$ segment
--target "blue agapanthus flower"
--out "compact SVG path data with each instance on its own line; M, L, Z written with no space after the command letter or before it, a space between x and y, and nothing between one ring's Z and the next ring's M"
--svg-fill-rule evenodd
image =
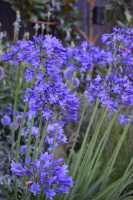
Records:
M67 176L67 172L68 172L66 163L61 166L63 159L61 158L55 161L54 160L50 161L54 156L53 154L48 154L46 151L43 155L43 153L40 154L39 160L35 160L34 162L31 162L31 157L28 157L30 158L26 160L26 164L25 166L22 160L20 160L20 164L17 164L13 161L12 160L11 169L12 173L19 177L27 176L27 180L29 181L26 188L31 187L30 191L35 195L38 191L43 190L47 197L52 200L53 199L52 197L56 195L57 192L67 193L69 187L73 187L73 182L71 178ZM50 190L49 188L50 186Z
M79 104L79 98L76 97L76 92L72 93L69 89L68 90L64 84L63 84L61 75L59 74L60 72L59 68L55 67L50 67L49 69L49 65L45 65L45 74L43 74L41 70L38 70L36 77L36 81L33 88L31 89L27 88L24 102L29 102L29 115L36 115L38 111L42 110L43 116L46 120L52 119L55 115L60 115L62 118L61 122L63 123L69 120L69 119L74 120L78 119L77 118L77 112Z
M79 45L74 48L70 47L67 48L68 64L67 64L71 69L76 70L76 68L80 68L79 69L81 73L86 71L87 69L92 68L94 61L93 53L90 51L93 51L92 46L90 45L86 42L85 42L81 45Z
M72 69L72 70L79 69L81 73L86 71L86 70L90 68L100 60L102 55L99 50L99 47L94 47L86 42L84 42L80 44L74 48L68 47L69 48L64 48L60 41L55 37L52 37L52 35L45 35L43 39L42 40L42 35L39 36L34 36L33 38L33 42L29 40L30 41L17 41L17 44L12 45L8 45L7 48L9 48L9 53L5 52L6 53L2 53L2 60L5 61L12 60L13 65L17 65L20 61L25 60L27 64L28 63L29 63L36 68L41 66L41 68L45 67L45 65L49 65L49 67L53 67L54 65L60 67L64 67L62 66L66 65ZM26 78L27 80L31 80L33 74L33 70L27 70Z
M104 78L99 75L91 82L90 87L85 93L88 95L89 99L89 101L92 101L98 97L99 98L101 103L104 107L105 104L108 108L114 109L112 110L117 111L119 106L121 104L125 106L133 105L133 85L131 81L129 81L127 76L121 77L120 77L113 72L109 76L108 74L108 78Z
M67 57L65 48L62 45L60 41L51 35L45 35L43 40L42 38L42 35L38 36L34 36L33 38L33 42L29 40L30 41L17 41L17 45L14 44L13 46L10 45L6 47L9 48L10 53L5 52L5 53L2 54L2 60L5 61L12 60L12 62L15 66L16 65L20 62L19 61L25 60L27 62L25 63L30 63L36 68L40 66L40 58L41 60L43 65L48 64L51 66L55 65L59 67L63 67L61 66L66 63Z

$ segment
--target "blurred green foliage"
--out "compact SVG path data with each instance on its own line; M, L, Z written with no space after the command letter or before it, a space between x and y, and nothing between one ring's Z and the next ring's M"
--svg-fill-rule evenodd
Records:
M118 0L114 1L110 1L106 4L105 11L107 18L107 22L111 22L111 21L120 26L121 27L128 27L130 23L130 19L132 18L133 14L133 0ZM103 0L101 1L105 1L107 0Z
M74 4L75 0L65 0L61 1L57 0L30 0L3 0L11 4L12 9L15 11L19 10L21 14L22 22L23 26L27 26L28 22L28 21L32 23L40 23L37 21L46 22L50 22L51 24L50 23L49 33L51 33L56 36L62 40L65 38L67 41L72 39L71 38L76 38L76 33L74 28L81 28L81 24L79 20L78 21L79 18L82 14ZM49 17L48 12L50 12L50 16Z

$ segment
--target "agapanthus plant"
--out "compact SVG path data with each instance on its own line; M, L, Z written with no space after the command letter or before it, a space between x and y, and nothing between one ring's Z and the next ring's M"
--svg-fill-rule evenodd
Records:
M98 153L92 157L95 148L96 140L107 111L107 107L116 111L119 110L119 105L128 106L133 103L133 90L132 83L129 79L129 72L127 75L125 67L127 61L128 70L132 68L132 59L131 48L128 49L129 45L132 45L132 29L127 29L119 34L117 29L114 29L114 32L110 36L106 34L103 39L110 46L109 50L101 50L85 42L74 48L69 47L65 49L62 45L56 38L49 35L45 36L42 40L42 36L34 37L34 41L18 41L17 45L9 46L9 53L3 54L3 60L12 60L14 65L19 65L19 70L23 59L26 63L30 63L33 67L31 70L27 69L26 72L25 77L27 81L32 81L31 87L27 88L24 101L26 104L23 116L19 116L14 120L20 128L17 142L16 159L16 163L12 160L11 169L12 173L19 177L26 177L27 186L22 189L29 189L35 195L43 190L47 197L51 199L57 192L68 193L68 187L73 187L71 177L66 177L67 169L67 165L61 165L63 161L62 159L55 160L50 161L54 155L46 153L42 154L41 149L44 143L48 144L48 150L53 153L55 148L61 141L66 142L66 138L63 134L62 126L69 120L77 120L77 114L79 102L76 92L72 92L72 86L78 85L78 80L76 76L76 71L85 72L95 64L103 65L106 64L110 65L106 78L102 77L99 74L96 79L92 80L90 87L87 91L88 96L90 101L98 100L95 107L82 144L81 149L75 162L76 162L72 175L75 181L75 184L69 195L70 199L75 198L75 191L80 191L84 188L85 194L80 193L78 198L81 199L83 194L83 199L87 198L86 194L87 188L91 182L86 181L92 179L90 173L99 168L92 168L97 167L100 160L99 151L101 155L103 150L101 146L105 146L106 140L113 124L113 120L106 133L106 136L100 141L97 151ZM86 141L100 100L104 110L91 141L86 148ZM63 82L60 73L60 68L65 66L64 65L72 72L68 79L70 88L67 88ZM25 113L29 107L28 115L32 118L30 122L27 126L27 132L23 128L23 133L22 135L22 131ZM25 166L21 159L18 165L18 154L19 150L26 154L26 158ZM25 141L28 143L19 148L20 138L23 134L29 137ZM30 148L35 145L32 142L32 134L36 140L32 161L30 155L32 153ZM79 133L86 108L85 106L78 128L76 135ZM40 115L39 127L34 126L34 120L38 115L39 113ZM107 177L112 170L113 166L113 159L109 162L110 168L105 172L110 171L107 175ZM17 200L17 181L15 181L15 199ZM17 100L17 94L14 99L16 103L14 107L16 110ZM122 123L126 118L125 116L121 117ZM71 151L68 163L70 161L73 151ZM85 177L82 173L83 171L87 172ZM43 119L45 124L45 127L42 126ZM129 55L130 59L124 58ZM55 119L56 125L52 124ZM115 122L116 113L113 119ZM16 92L19 85L17 83ZM84 187L84 182L88 185ZM43 133L41 134L41 129L43 129ZM119 152L117 148L115 152ZM69 199L67 195L65 199ZM19 75L17 81L19 82ZM74 138L74 145L76 141ZM129 125L126 128L127 131ZM39 157L39 160L35 159ZM89 172L87 171L89 167Z
M35 160L34 162L31 162L31 157L28 157L30 158L26 160L26 162L25 166L22 160L20 160L20 164L16 164L13 160L12 162L11 167L12 174L13 173L18 177L27 177L27 185L28 186L23 189L31 188L30 191L35 195L41 190L43 190L47 197L52 200L56 193L60 192L64 193L68 193L68 188L73 186L73 182L71 178L67 176L67 172L68 172L66 163L61 166L63 159L61 158L55 161L54 160L50 161L55 156L52 154L48 154L46 151L44 154L40 154L39 160Z

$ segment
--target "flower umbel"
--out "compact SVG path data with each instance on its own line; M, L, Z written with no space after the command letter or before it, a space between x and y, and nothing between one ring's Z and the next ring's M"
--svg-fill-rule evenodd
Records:
M67 193L68 191L68 187L73 187L73 182L71 178L71 177L66 176L67 172L68 172L66 163L61 166L59 165L63 163L63 159L61 158L55 161L54 160L50 161L54 156L53 154L48 154L46 151L43 155L43 153L40 154L39 160L35 160L34 162L31 162L31 157L28 157L30 158L26 160L26 164L24 167L24 164L22 160L20 160L20 164L17 164L13 161L12 160L11 169L12 173L17 174L15 175L19 177L26 176L27 174L28 183L32 183L29 187L31 186L31 190L30 191L34 194L36 194L38 191L43 190L47 197L52 200L53 199L52 196L56 195L56 193L60 192ZM28 188L28 184L25 188L26 189ZM57 184L60 187L58 188L57 189ZM49 190L49 185L52 188L50 189ZM53 185L56 184L56 187Z

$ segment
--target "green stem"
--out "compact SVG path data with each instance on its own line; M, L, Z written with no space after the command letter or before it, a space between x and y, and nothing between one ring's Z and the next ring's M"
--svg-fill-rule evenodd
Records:
M33 155L32 161L34 161L35 160L37 148L40 134L42 125L42 118L43 120L42 114L42 110L41 112L40 120L39 124L39 128L36 141Z
M32 129L34 122L34 116L32 115L31 123L30 126L30 130L28 136L27 150L26 153L26 158L27 160L30 155L30 151L31 139L31 134L32 136L31 132L32 134Z
M18 163L18 158L19 148L20 144L21 134L22 129L25 116L25 114L27 110L28 106L28 101L25 105L25 106L22 119L19 131L17 144L16 155L16 163Z
M68 87L69 89L71 84L71 83L73 75L74 75L74 69L71 75L70 81Z
M59 122L56 129L55 137L54 135L54 140L52 150L52 154L54 154L54 150L56 139L58 131L59 126Z
M15 174L15 176L14 189L14 194L15 200L17 200L17 178Z
M26 193L26 194L22 200L27 200L27 198L30 194L30 188L29 188Z
M71 158L75 145L75 144L77 140L77 139L80 129L83 119L85 111L87 106L88 100L88 99L87 97L85 104L82 114L82 116L81 116L78 128L76 134L72 148L68 159L67 162L67 166L69 163Z
M42 146L46 135L47 129L49 122L49 120L47 120L47 122L45 126L45 127L41 140L38 151L36 159L37 157L38 159L41 149Z
M13 152L14 140L15 126L15 120L16 114L17 104L17 100L19 87L19 83L20 69L20 61L19 63L17 77L16 89L15 94L14 108L13 122L12 136L13 140L12 145L12 160L13 158Z
M59 122L56 129L55 137L54 135L54 140L52 150L52 154L54 154L54 151L56 139L58 131L59 126ZM59 117L59 120L61 120L61 114Z
M72 85L71 82L69 83L71 84L70 91L72 91L74 82L76 77L76 72L75 75L72 82Z
M22 119L19 131L18 138L17 146L16 153L16 164L18 162L18 158L19 148L20 144L21 134L22 129L25 116L25 114L27 110L28 106L28 101L25 105L25 106ZM36 69L31 85L31 89L33 87L35 80L38 69L37 67Z
M39 193L38 197L37 195L37 200L42 200L42 191L43 193L42 189Z

